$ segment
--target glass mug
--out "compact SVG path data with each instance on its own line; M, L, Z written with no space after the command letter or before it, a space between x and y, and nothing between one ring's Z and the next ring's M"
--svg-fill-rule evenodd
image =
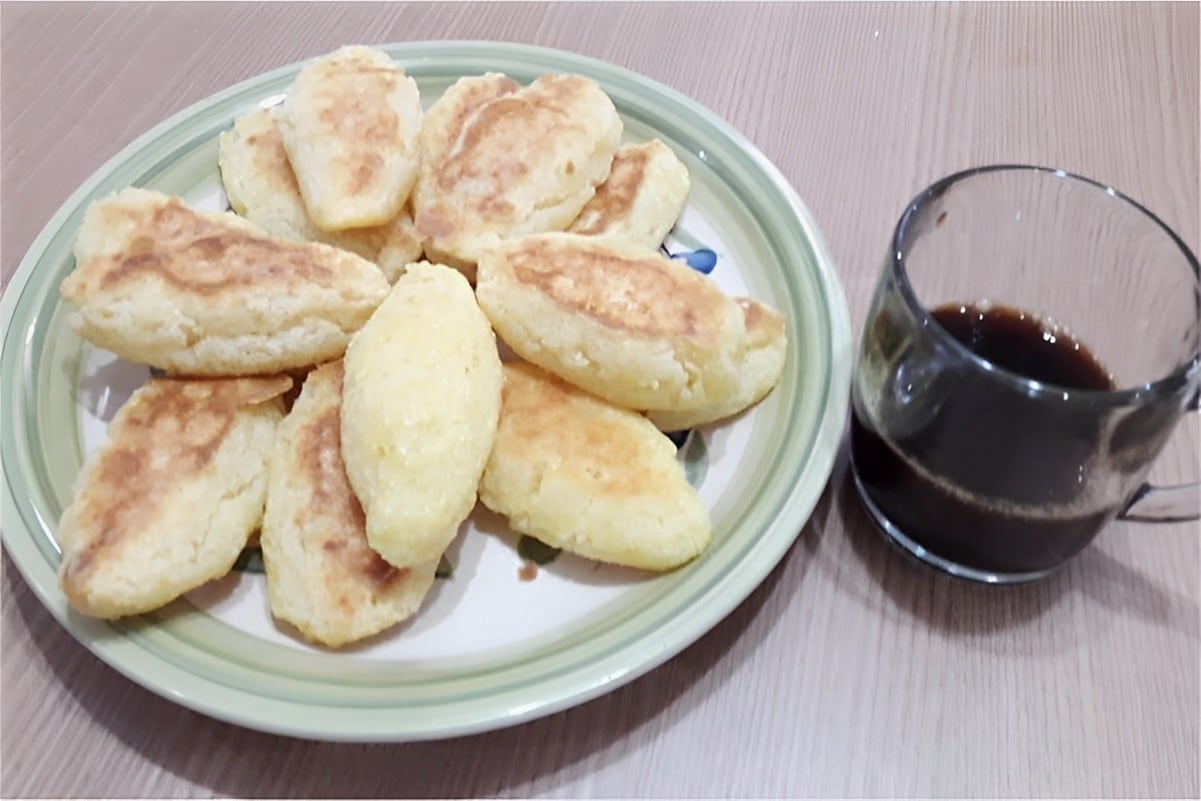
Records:
M956 576L994 583L1027 581L1047 575L1080 551L1114 518L1181 520L1200 516L1197 486L1149 488L1143 480L1185 411L1198 405L1201 333L1201 286L1197 260L1182 241L1150 212L1111 188L1060 170L1023 166L992 166L955 174L929 187L910 204L899 222L865 323L852 388L851 452L853 473L860 499L886 534L917 557Z

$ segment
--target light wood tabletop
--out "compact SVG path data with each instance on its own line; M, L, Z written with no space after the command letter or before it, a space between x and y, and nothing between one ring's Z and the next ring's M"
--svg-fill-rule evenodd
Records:
M5 555L3 583L0 792L4 797L721 796L952 796L1199 797L1201 790L1201 544L1197 524L1113 524L1066 569L1041 582L1004 589L963 583L919 565L885 542L861 509L849 482L844 454L808 524L777 568L729 617L663 666L593 701L510 729L449 740L398 745L320 743L254 732L206 717L153 694L99 661L51 618ZM622 65L695 99L745 134L789 178L830 244L857 339L892 227L908 200L935 179L969 166L1003 162L1051 165L1111 183L1159 214L1195 253L1201 244L1198 4L934 4L920 3L76 4L4 3L0 8L2 67L2 261L5 285L37 234L72 191L126 144L172 114L239 80L346 45L442 39L502 40L560 48ZM1193 414L1172 440L1153 476L1172 483L1196 478L1201 427Z

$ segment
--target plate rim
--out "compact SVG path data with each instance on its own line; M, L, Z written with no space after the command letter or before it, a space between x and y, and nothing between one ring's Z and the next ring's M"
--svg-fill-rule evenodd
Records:
M494 57L581 65L588 70L632 80L702 118L749 159L779 193L804 234L814 256L813 273L829 318L829 374L822 413L806 466L816 477L792 487L785 502L771 514L773 524L786 514L797 530L791 538L775 537L770 553L760 554L751 575L740 573L737 588L725 587L732 579L717 581L703 596L708 602L688 611L688 625L675 625L670 632L642 632L639 642L656 633L661 635L653 652L620 672L583 682L550 700L511 710L501 719L478 719L390 736L377 731L310 729L284 723L276 725L261 710L278 704L294 712L299 708L292 702L255 695L168 664L121 637L113 637L111 625L68 614L55 585L49 587L31 576L30 559L41 558L31 530L18 520L18 533L9 529L14 516L20 517L6 467L3 491L4 526L0 526L0 537L19 572L42 604L71 635L99 659L144 688L188 708L251 729L311 739L374 742L437 739L487 731L531 720L586 702L651 671L705 635L739 606L778 564L805 527L833 469L841 441L850 389L851 336L848 306L829 249L813 217L787 178L753 143L716 113L684 94L617 64L557 48L482 40L431 40L376 44L399 60L446 58L432 50L472 51L475 58ZM40 257L82 203L117 167L196 115L260 84L265 85L297 71L319 55L254 75L196 101L144 132L104 162L61 204L29 246L0 299L0 353L8 354L13 330L13 317ZM212 702L210 692L182 694L169 676L178 670L192 686L218 688L227 703Z

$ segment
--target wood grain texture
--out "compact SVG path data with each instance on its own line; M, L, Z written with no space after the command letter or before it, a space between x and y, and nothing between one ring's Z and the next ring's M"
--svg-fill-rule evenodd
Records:
M783 563L729 618L665 666L599 700L510 730L440 742L398 746L317 744L240 730L161 700L99 662L54 622L4 557L0 707L0 795L152 797L529 796L1188 796L1201 795L1201 541L1195 523L1156 527L1116 524L1065 571L1040 584L999 590L960 583L916 565L883 542L858 506L841 461L816 511ZM568 49L626 66L691 96L744 132L792 180L828 239L847 293L854 327L863 320L892 226L908 199L938 177L977 163L1011 161L1057 165L1116 185L1159 213L1196 252L1200 237L1198 4L526 4L5 4L1 5L0 255L5 283L46 220L77 186L127 143L171 114L240 79L350 43L463 38L519 41ZM1155 475L1181 481L1197 476L1199 429L1195 414L1171 445Z

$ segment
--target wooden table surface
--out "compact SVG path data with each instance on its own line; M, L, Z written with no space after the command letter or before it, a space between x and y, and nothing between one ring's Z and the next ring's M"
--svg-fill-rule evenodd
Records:
M444 741L406 745L321 744L243 730L176 706L117 674L76 643L45 611L7 558L3 561L2 796L965 796L1192 796L1200 795L1201 550L1197 524L1113 525L1067 569L1042 583L1000 590L958 582L913 563L885 543L858 506L841 458L809 525L777 569L732 615L666 665L596 701L508 730ZM57 206L112 154L165 117L234 82L348 44L449 38L517 41L567 49L620 64L690 95L745 133L792 181L828 239L858 330L894 223L907 200L935 178L981 162L1030 162L1057 166L1107 181L1151 207L1196 251L1199 239L1198 4L365 4L2 4L2 260L5 280ZM1195 414L1171 444L1155 475L1180 482L1197 476L1198 428Z

